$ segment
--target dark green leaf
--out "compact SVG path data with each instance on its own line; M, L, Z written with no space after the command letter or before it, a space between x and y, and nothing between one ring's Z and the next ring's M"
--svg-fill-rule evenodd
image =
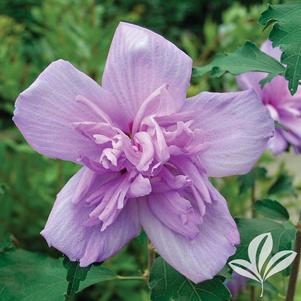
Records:
M287 195L291 195L295 193L293 185L293 181L292 177L286 174L281 174L277 179L272 185L268 191L268 194L271 195L281 195L285 194Z
M0 252L3 252L15 249L15 247L13 243L13 236L6 233L2 236L2 237L0 241Z
M269 37L272 42L274 47L279 46L283 52L281 58L281 62L287 66L285 73L285 77L289 82L289 89L292 95L296 92L301 78L301 36L300 32L301 24L301 3L293 3L295 4L275 5L270 5L268 9L263 12L259 21L262 25L266 27L273 24Z
M83 268L79 266L79 262L74 262L70 261L67 257L65 257L63 263L63 264L67 271L67 275L66 279L68 282L68 286L66 296L71 296L75 295L79 288L80 282L85 280L87 276L87 274L90 268L90 266Z
M249 173L238 177L239 193L241 194L245 193L250 190L253 186L256 179L265 179L267 174L267 170L263 167L254 167Z
M230 280L232 277L232 269L227 265L225 265L223 269L219 272L217 276L221 277L226 280Z
M288 250L292 249L292 245L296 235L296 229L291 223L287 222L281 223L273 220L267 219L254 219L240 218L235 220L236 221L240 234L241 242L237 249L237 251L231 259L248 259L248 247L251 241L257 236L264 233L271 232L273 239L273 253L283 250Z
M282 221L286 221L289 220L289 214L285 207L282 206L279 202L272 200L267 199L263 199L256 202L255 205L256 211L266 217Z
M275 76L277 75L274 74L269 74L264 78L260 81L261 88L262 87L266 84L272 81Z
M267 298L267 300L273 300L277 298L276 296L280 294L281 293L281 289L274 285L270 282L266 280L264 284L264 293ZM252 280L251 280L247 283L251 286L258 288L259 291L261 288L261 284L256 281Z
M216 76L218 77L222 75L226 72L229 72L235 75L246 72L253 71L260 71L272 74L269 76L275 76L284 72L285 68L277 61L273 58L259 50L254 44L250 42L246 42L244 46L236 50L235 52L216 56L211 63L205 66L201 67L194 67L192 75L194 77L198 77L210 72L212 76Z
M59 301L64 300L64 296L67 290L68 284L66 280L66 270L63 266L62 259L54 259L38 253L33 253L23 250L0 253L0 300L21 301ZM109 270L101 267L92 266L90 271L85 281L81 282L80 289L81 290L95 283L115 279L115 274Z
M155 260L152 268L150 277L151 297L152 301L201 301L225 301L230 299L230 293L221 280L217 277L211 280L206 281L199 284L195 284L176 271L160 257Z

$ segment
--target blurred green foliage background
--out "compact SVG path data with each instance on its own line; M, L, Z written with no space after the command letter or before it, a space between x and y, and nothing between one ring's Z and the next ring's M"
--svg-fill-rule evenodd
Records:
M57 193L78 167L70 163L47 159L34 152L25 142L11 120L15 100L18 94L27 87L51 61L61 58L68 60L78 68L100 82L109 46L118 21L128 21L147 27L165 36L193 58L195 65L206 64L216 53L230 51L241 45L248 39L259 44L268 36L257 23L260 14L266 7L267 1L247 0L243 1L227 0L212 1L204 0L188 0L184 1L136 0L113 1L105 0L0 0L0 250L5 247L5 241L11 238L15 246L29 250L48 253L52 256L60 256L56 251L50 250L40 235ZM275 196L294 212L297 207L298 176L295 182L284 164L280 164L281 158L276 162L267 154L262 160L256 177L260 179L261 186L257 188L258 197ZM78 300L91 300L134 301L149 300L147 287L140 282L130 281L120 281L102 285L96 285L84 291L78 296ZM250 211L250 191L254 174L241 177L236 177L215 181L228 200L232 213L236 216L248 215ZM108 261L106 265L120 274L133 275L144 271L146 264L146 237L142 234L117 256ZM237 89L233 77L226 75L221 79L205 78L192 84L188 94L195 94L202 90L221 91ZM276 279L276 286L285 291L283 279ZM274 300L283 300L280 290ZM241 300L247 300L247 294L240 296Z

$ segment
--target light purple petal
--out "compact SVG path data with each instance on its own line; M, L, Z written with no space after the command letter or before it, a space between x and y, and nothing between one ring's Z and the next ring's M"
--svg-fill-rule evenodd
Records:
M134 139L138 146L139 145L142 150L142 155L140 160L137 166L136 167L138 171L147 171L154 158L154 147L152 142L151 137L147 132L138 132L137 134L136 132Z
M283 136L287 141L289 143L294 146L297 146L295 147L300 148L301 146L301 137L300 137L297 135L292 131L282 130L281 133Z
M134 134L143 127L143 120L145 124L149 116L164 116L172 114L176 111L176 107L172 98L169 92L166 83L153 92L152 94L148 96L145 101L143 101L137 112L137 113L133 122L132 130L132 134ZM181 105L183 104L181 101Z
M176 106L178 101L183 101L185 97L187 88L190 80L192 62L190 58L173 44L161 36L151 31L132 24L124 23L120 23L115 33L111 46L106 64L102 82L103 87L113 93L117 99L120 107L119 108L124 114L124 127L129 127L129 122L133 121L136 113L143 101L152 93L164 84L168 85Z
M139 213L142 226L158 252L171 266L191 280L196 283L212 278L223 268L227 260L235 251L234 245L239 244L239 234L236 226L227 208L226 202L218 192L214 191L215 198L212 204L208 204L206 213L203 222L200 226L200 232L195 239L190 240L181 235L176 233L165 225L153 214L145 200L139 201ZM211 187L212 192L215 188Z
M127 193L127 197L131 198L135 198L144 196L150 194L152 190L151 184L148 178L143 177L141 174L138 174L138 175L133 181L131 184Z
M273 80L265 85L262 90L262 102L265 104L270 104L276 108L286 103L291 97L291 95L288 89L288 81L284 78L281 76L276 76Z
M300 152L301 146L301 119L300 117L286 116L281 116L280 121L280 122L284 127L286 129L281 129L281 134L282 136L287 142L288 143L292 145L294 149L297 154Z
M260 50L271 56L275 59L280 62L280 58L282 53L279 47L276 47L274 48L271 41L269 40L267 40L261 45Z
M241 74L236 77L237 82L241 90L246 90L253 89L256 93L259 98L262 99L262 89L259 82L267 76L267 74L260 72L247 72Z
M174 232L179 234L190 240L195 238L200 231L199 226L201 223L201 216L196 208L193 207L189 200L184 198L180 194L175 191L163 193L157 194L153 194L148 197L148 204L150 209L155 216L164 225Z
M232 278L230 281L226 282L226 284L231 293L233 300L236 300L239 295L239 293L246 289L246 287L248 280L247 278L242 276L235 272L233 272L232 277Z
M207 171L208 176L220 177L247 173L255 163L267 146L268 139L273 136L274 126L273 122L266 108L265 108L252 90L230 93L213 93L205 92L189 99L183 109L185 111L193 111L195 115L193 127L201 129L203 133L201 141L205 149L200 153L199 158L200 162Z
M17 100L13 119L16 124L28 142L39 152L47 156L76 162L80 155L84 154L89 157L94 157L97 153L96 145L91 140L84 136L74 129L73 122L90 121L103 121L109 116L105 113L109 113L115 109L112 95L102 89L99 85L86 75L79 71L68 62L60 60L49 65L29 88L20 94ZM92 106L98 108L98 112L92 109Z
M262 102L266 105L270 104L276 107L287 101L290 97L290 93L288 89L288 83L286 79L281 76L277 76L270 82L261 87L260 82L263 78L265 78L267 74L256 72L248 72L237 76L237 82L241 90L253 89L256 93Z
M119 250L131 239L139 234L140 230L136 201L131 199L123 209L115 221L105 231L101 232L99 225L89 226L85 225L89 217L91 210L86 204L82 203L74 204L72 201L74 194L81 180L82 176L86 174L86 168L82 168L75 176L73 176L58 195L57 199L44 229L41 233L47 241L49 245L54 247L69 257L72 261L80 260L80 266L86 266L94 262L100 262L115 254Z
M297 118L287 117L282 116L284 117L281 117L281 124L290 131L296 136L300 138L301 140L301 117Z
M167 168L163 166L160 171L160 177L153 178L152 185L152 192L157 193L163 193L182 190L192 185L192 181L188 176L180 174L176 175L172 174Z
M78 203L83 200L86 196L90 194L93 187L97 181L99 177L99 174L95 173L95 172L88 168L84 168L82 169L80 178L74 191L73 192L72 202L75 204Z
M288 145L288 144L285 138L279 129L276 129L275 134L269 141L269 145L268 145L273 154L277 155L281 153L287 149Z
M279 113L275 107L269 104L267 104L266 107L268 110L272 119L276 121L279 121Z

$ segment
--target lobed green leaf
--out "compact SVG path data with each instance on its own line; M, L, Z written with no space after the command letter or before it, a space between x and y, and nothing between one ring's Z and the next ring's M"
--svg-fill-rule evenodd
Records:
M279 202L273 200L267 199L262 199L264 200L260 200L255 203L255 207L256 211L266 217L282 221L288 221L289 219L289 214L286 208L282 206Z
M0 253L0 300L21 301L59 301L63 300L67 290L68 284L66 280L66 270L62 263L62 259L54 259L39 253L34 253L23 250L17 250L15 251ZM86 278L77 289L81 290L96 283L116 279L116 275L111 271L102 267L92 266ZM76 277L70 273L70 279L77 279L82 277L77 267Z
M250 42L246 42L244 46L231 53L219 55L214 58L212 62L205 66L201 67L194 67L193 70L192 77L198 77L203 75L209 72L213 76L219 77L220 76L227 72L237 75L243 73L253 71L257 71L264 72L268 73L268 80L270 80L277 75L284 73L285 69L278 61L261 51L256 47L256 45Z
M151 299L153 301L191 301L224 301L229 300L231 296L229 290L225 286L219 277L197 284L194 283L175 270L160 257L158 257L155 261L152 268L150 277Z
M273 183L269 189L268 192L269 195L295 195L296 193L293 184L293 178L289 175L285 173L283 173L279 175L279 176Z
M286 65L285 77L289 82L289 89L292 95L295 94L298 88L301 77L301 3L292 3L294 4L273 5L269 5L268 9L262 13L259 22L266 27L272 25L272 29L270 33L269 37L272 42L274 47L278 46L282 49L281 63Z

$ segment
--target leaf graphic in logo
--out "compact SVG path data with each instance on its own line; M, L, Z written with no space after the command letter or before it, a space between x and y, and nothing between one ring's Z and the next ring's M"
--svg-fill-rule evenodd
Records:
M285 269L292 263L295 258L297 254L296 252L287 250L278 252L267 262L268 259L272 252L273 246L273 241L271 233L265 233L256 237L251 241L249 245L248 250L249 261L241 259L236 259L229 262L229 265L234 271L243 276L255 280L261 284L261 293L260 297L264 296L263 295L263 285L265 280L277 273ZM264 273L262 272L264 266L267 261Z
M269 256L272 250L273 246L273 242L272 238L271 233L264 233L254 238L249 245L248 250L248 255L251 263L257 267L258 274L261 270L266 260ZM258 260L257 262L257 258L259 258ZM261 245L261 250L260 248Z
M232 260L229 264L232 269L239 274L243 276L254 280L260 282L262 281L261 277L257 270L256 266L249 262L245 260L241 259L235 259L237 260Z
M265 238L265 240L261 248L261 250L259 255L258 266L258 270L260 274L264 264L270 255L272 251L273 247L273 242L271 233L266 233L264 237L263 236L263 241Z
M285 251L281 251L277 253L271 258L266 267L265 272L263 278L265 280L269 278L275 274L285 269L292 263L295 258L297 254L296 252L287 250Z

